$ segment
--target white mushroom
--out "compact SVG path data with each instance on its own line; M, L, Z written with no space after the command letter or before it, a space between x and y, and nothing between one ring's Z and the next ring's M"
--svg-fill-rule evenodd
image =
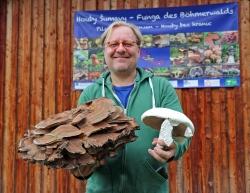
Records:
M195 129L193 124L191 120L184 114L180 112L171 109L165 108L153 108L148 110L142 114L141 119L144 123L145 124L161 132L159 134L159 139L161 139L165 142L167 146L170 146L173 142L173 138L174 136L176 140L181 141L186 137L192 137L194 133Z

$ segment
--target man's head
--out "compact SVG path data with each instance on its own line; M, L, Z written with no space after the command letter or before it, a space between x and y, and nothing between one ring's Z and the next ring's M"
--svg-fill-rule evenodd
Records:
M110 71L114 73L131 73L135 72L137 60L140 54L140 46L142 42L142 35L139 29L135 25L128 23L119 21L111 24L101 36L101 41L104 48L104 55L106 63Z

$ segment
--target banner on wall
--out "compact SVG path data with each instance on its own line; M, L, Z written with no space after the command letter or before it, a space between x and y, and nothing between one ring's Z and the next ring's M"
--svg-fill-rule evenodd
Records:
M137 65L151 71L156 75L166 77L175 88L191 88L214 87L234 87L240 85L240 64L238 34L238 3L225 3L223 4L215 4L195 6L160 8L120 10L86 11L79 11L75 13L74 20L74 40L73 63L73 85L74 89L83 89L100 76L107 68L104 62L103 49L100 43L100 36L109 25L114 21L123 21L133 23L139 27L143 35L143 43L140 58Z

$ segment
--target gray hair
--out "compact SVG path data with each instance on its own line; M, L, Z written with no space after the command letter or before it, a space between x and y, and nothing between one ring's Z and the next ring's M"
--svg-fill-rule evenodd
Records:
M116 21L114 22L108 26L108 27L103 33L101 36L101 44L104 45L106 39L110 36L112 31L115 27L124 26L129 27L134 33L136 37L138 42L137 42L140 47L142 43L142 34L137 26L131 23L129 23L122 21Z

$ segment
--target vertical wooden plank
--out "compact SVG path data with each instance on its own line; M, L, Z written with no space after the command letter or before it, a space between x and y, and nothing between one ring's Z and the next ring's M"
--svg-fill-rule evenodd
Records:
M55 103L56 96L55 91L56 87L55 83L56 71L56 62L57 64L56 55L56 45L57 31L56 27L57 11L57 2L56 0L52 0L50 1L45 1L45 38L44 47L45 45L44 52L45 52L44 59L44 91L44 114L45 118L50 115L55 113L56 104Z
M244 151L244 161L245 181L245 185L246 189L245 192L250 192L250 139L250 118L249 120L250 112L250 70L249 66L250 58L250 53L249 49L250 45L250 1L241 1L239 9L240 11L240 30L241 34L240 39L241 63L241 78L242 100L242 105L243 115L242 119L243 127Z
M5 63L7 64L5 67L5 78L4 101L4 121L3 142L4 146L3 155L3 176L1 177L2 181L3 188L2 186L3 193L14 193L15 181L14 174L15 176L15 148L16 150L15 143L16 145L15 138L16 138L15 133L17 125L16 112L16 103L17 97L16 99L17 79L17 65L18 31L18 23L19 5L17 1L13 2L8 0L7 7L7 28L6 35L7 33L6 40L6 58Z
M229 169L228 161L229 163L228 156L228 150L229 152L228 143L229 143L228 138L228 132L226 112L227 111L226 102L226 89L220 89L220 106L221 104L220 113L220 124L220 131L221 129L220 136L220 145L221 153L219 156L221 160L220 179L221 177L221 193L225 193L229 192L229 174L228 167Z
M110 10L111 8L111 0L104 0L103 3L103 10Z
M227 3L226 2L225 0L209 0L209 4L223 3Z
M56 81L55 81L57 76L56 71L57 58L56 57L56 49L57 49L56 45L57 31L56 27L57 13L57 0L53 0L49 1L45 0L45 45L44 54L45 52L44 59L44 91L43 95L44 99L44 118L46 118L50 115L55 114L56 106ZM55 178L55 170L51 170L46 167L43 167L43 174L42 193L56 193Z
M196 134L195 135L192 139L191 146L189 147L188 152L184 155L183 164L183 169L182 167L184 179L183 180L183 192L198 192L198 186L197 179L194 178L194 176L198 176L198 169L197 165L199 163L199 159L198 155L199 147L200 146L196 145L198 143L198 139L199 133L198 135L199 130L196 130ZM183 108L184 112L193 122L196 128L197 126L197 113L196 115L198 105L197 90L198 89L186 89L182 91L182 100L185 101L192 101L192 103L183 103Z
M245 168L241 166L245 165L244 160L244 140L238 140L240 139L244 139L243 122L243 104L244 104L242 100L237 100L235 101L236 115L235 113L236 125L235 129L236 131L236 155L236 165L237 171L236 175L237 191L239 193L244 193L246 192L245 179ZM242 94L241 89L237 88L235 88L235 95L236 99L241 98L242 98Z
M72 15L71 20L74 21L74 15L75 11L80 11L85 10L85 5L84 1L80 0L72 0L71 5L72 3L72 9L71 11ZM85 187L83 186L80 188L79 188L81 185L80 181L75 179L76 178L71 175L70 174L70 179L71 185L73 182L75 189L71 188L70 191L73 193L74 193L78 190L79 192L79 189L83 189ZM77 90L73 90L71 93L71 108L76 107L78 98L80 95L81 91ZM74 30L74 22L71 23L72 33ZM72 67L72 63L73 57L71 53L71 55L71 65ZM71 48L73 47L71 44ZM71 76L72 78L72 73Z
M154 0L156 1L152 1L152 7L155 8L159 7L159 4L160 0Z
M184 155L186 156L182 158L182 167L180 168L178 168L177 173L179 173L178 177L180 178L179 181L182 180L182 187L178 188L178 192L181 193L186 193L184 192L191 193L193 188L192 185L192 170L191 161L192 157L191 153L188 153ZM180 177L182 173L183 177L181 179Z
M130 0L125 0L124 3L124 9L128 9L130 5Z
M199 117L197 113L199 109L198 108L199 104L198 103L198 93L197 89L192 89L192 94L190 94L187 92L183 95L189 95L188 101L192 101L192 104L189 105L186 112L187 116L191 119L193 123L196 128L196 134L192 139L190 147L187 152L187 153L191 154L190 161L191 169L190 173L190 178L186 180L188 180L190 185L190 189L192 193L196 193L200 192L200 184L197 178L198 175L199 177L199 167L197 167L197 163L199 163L200 158L199 156L200 146L196 144L200 144L199 134L200 130L198 129L200 128L198 120L199 120L198 117Z
M4 1L0 1L0 8L1 6L0 15L0 30L2 33L0 36L0 81L0 155L3 155L4 147L3 149L4 144L3 143L4 119L4 92L5 87L4 85L5 71L5 67L6 47L6 31L7 7L7 1L5 0ZM3 176L3 156L0 156L0 176ZM1 178L0 183L0 192L3 192L2 186L3 188L3 182Z
M178 193L180 188L181 187L183 186L179 183L178 182L180 181L177 181L177 177L176 173L177 167L180 167L181 166L181 162L180 161L176 161L174 162L170 162L168 166L167 171L169 179L169 192L174 192Z
M209 4L209 0L197 0L197 3L202 5L203 4Z
M64 5L64 1L58 1L57 10L57 19L56 23L57 33L57 37L56 48L57 46L56 55L56 65L55 63L56 69L56 74L55 78L56 82L56 112L62 112L64 109L64 102L67 103L67 99L65 102L63 97L64 93L64 81L65 75L64 68L65 70L65 65L68 65L65 60L66 59L65 54L67 50L65 41L67 37L65 36L64 35L64 30L66 27L64 22L65 22L66 9L64 9L65 3ZM68 23L68 26L70 26L70 23Z
M249 110L250 104L249 100L246 100L244 95L248 92L250 95L250 71L249 67L250 57L250 53L247 54L246 49L250 44L250 33L249 35L250 27L249 23L250 16L249 18L250 10L250 2L246 3L239 6L240 14L240 26L242 30L241 37L244 37L244 40L242 41L241 48L243 59L241 57L241 68L246 70L241 70L242 76L242 89L237 89L236 94L236 99L240 98L243 100L236 100L236 107L237 111L236 118L236 148L237 146L236 152L237 158L236 163L237 171L236 175L238 192L242 193L250 191L250 182L249 171L250 173L249 160L250 154L245 154L246 151L250 152L249 148L250 144L249 142L250 136L249 127L250 129L250 118L249 114L248 117L244 116L248 108L248 114L250 112ZM249 19L247 23L245 19ZM248 139L246 134L248 131ZM244 28L247 31L243 31ZM242 167L243 164L246 167ZM242 9L244 6L244 10ZM247 123L248 121L248 127Z
M96 10L97 6L97 4L96 0L86 0L85 3L85 10Z
M57 83L56 102L57 100L56 108L56 112L61 112L65 110L70 109L71 105L70 96L71 92L72 76L72 69L71 60L72 62L71 51L72 47L71 46L71 12L69 11L71 8L71 1L58 1L57 12L58 10L57 17L57 53L56 75L57 73L56 79ZM60 168L57 172L57 192L69 192L69 172Z
M206 115L205 122L205 131L206 135L204 136L205 138L205 167L206 175L205 173L207 192L209 193L213 193L213 162L212 139L212 131L211 124L212 120L211 107L211 89L209 88L205 89L204 88L206 105L205 114Z
M111 7L111 0L101 0L97 1L97 10L109 10Z
M153 4L151 0L138 0L138 8L149 8L153 7Z
M184 6L195 6L197 4L197 0L188 0L190 1L181 0L181 5Z
M111 1L111 8L115 10L116 9L123 9L125 7L125 3L124 0L114 0L116 1Z
M32 127L37 123L42 120L43 112L43 86L44 70L43 66L44 58L44 22L45 18L44 13L44 0L33 0L32 3L32 33L31 56L31 83L30 88L31 86L30 99L30 126ZM42 171L42 167L37 164L31 164L29 170L29 175L28 177L29 181L28 188L28 192L34 192L41 193L42 189L41 185L43 181Z
M57 30L57 72L56 70L57 76L56 75L57 85L57 102L56 109L57 107L57 112L61 112L70 108L71 104L70 99L72 79L72 69L71 62L72 64L71 54L72 50L71 35L72 37L71 30L71 25L72 27L71 20L72 16L70 11L71 7L71 2L69 1L58 1Z
M176 7L181 5L181 0L166 0L167 3L166 4L167 7Z
M20 140L23 136L29 124L30 119L29 115L29 111L30 103L29 105L30 97L30 55L31 47L30 49L31 39L31 0L21 0L19 5L20 9L19 16L19 31L18 46L18 50L17 83L17 124L16 137L16 141ZM16 175L16 181L18 182L15 187L15 192L27 192L27 185L28 167L28 163L20 159L16 159L16 169L15 167Z
M126 9L133 9L140 8L138 6L138 2L140 1L137 0L126 0L125 3L125 5L124 5Z
M142 3L143 5L144 3L144 8L149 8L153 7L153 3L152 0L143 0Z
M235 100L235 103L237 111L235 115L236 119L236 178L237 190L239 193L248 192L250 191L250 179L249 175L250 169L250 165L249 161L250 153L249 147L250 145L249 141L250 131L250 122L248 118L244 116L248 110L248 117L249 117L250 101L249 103L250 90L250 86L249 82L250 78L249 62L245 63L245 61L250 61L250 55L249 51L246 51L246 47L250 46L250 37L249 33L250 29L250 19L249 15L250 11L250 1L243 1L239 6L239 15L241 38L245 37L241 41L240 48L241 54L241 77L242 85L241 89L236 90L235 98L243 100ZM244 124L248 122L248 125ZM248 135L244 135L247 133L248 131ZM242 167L243 164L246 167ZM245 99L248 98L248 100Z
M237 191L236 172L237 172L236 163L236 130L235 132L236 124L235 116L236 112L235 105L234 103L236 99L235 98L235 94L233 89L228 89L227 92L227 105L228 121L227 119L228 126L229 144L229 183L230 193L238 192Z
M72 15L74 15L74 11L78 11L86 9L85 8L85 4L83 0L72 0L71 3L72 4L71 11Z
M166 0L159 0L159 4L158 2L159 6L160 7L166 7Z
M79 91L73 91L71 94L71 108L78 106L77 105L78 98L80 97L81 90L77 90Z
M219 89L215 89L217 90L213 90L212 95L212 107L211 105L212 110L211 114L212 118L211 124L212 130L212 139L213 163L213 189L215 193L220 193L221 191L220 185L221 183L221 175L220 177L221 171L221 159L220 154L221 156L220 133L220 94Z
M77 11L85 10L85 5L84 1L80 0L72 0L72 9L71 11L72 15L71 20L74 21L74 12ZM77 105L77 101L80 95L81 91L77 90L73 90L71 93L71 108L76 107ZM71 25L72 31L71 29L72 33L74 30L74 22L72 22ZM75 178L73 177L70 179L75 182L80 182L79 180L75 180ZM73 57L71 53L71 55L71 65L72 67L72 63ZM81 184L82 183L74 183L78 185L77 186ZM73 50L73 46L71 45L72 50ZM71 76L72 78L72 73ZM72 42L71 44L73 44ZM73 34L72 35L73 37ZM71 81L72 83L72 80Z
M205 146L205 142L204 138L206 135L205 126L206 116L205 112L206 106L206 99L205 92L202 90L198 90L198 108L196 113L199 115L198 118L198 124L196 125L195 126L196 129L195 134L198 138L199 139L196 145L200 146L199 147L198 158L199 156L198 163L198 171L199 169L198 175L197 184L199 184L199 188L198 192L207 193L206 174L206 169L205 165L206 161L205 156L206 158ZM195 165L195 163L192 164Z

